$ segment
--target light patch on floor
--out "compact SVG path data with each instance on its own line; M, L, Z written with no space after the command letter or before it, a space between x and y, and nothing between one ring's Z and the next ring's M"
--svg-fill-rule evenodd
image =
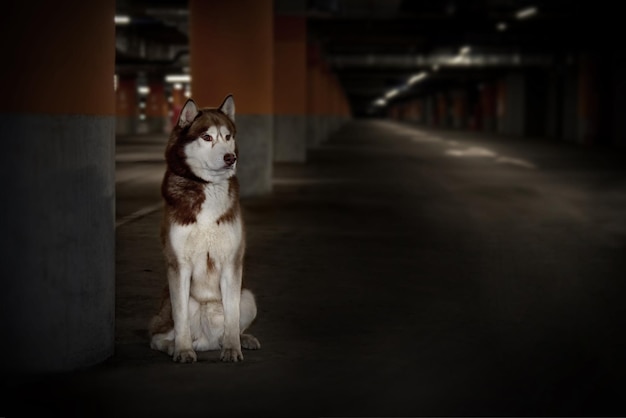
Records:
M155 212L161 209L163 205L160 201L160 203L149 206L144 207L127 216L124 217L116 221L116 228L136 220L150 214Z
M497 157L495 162L499 163L510 164L526 168L532 169L536 169L536 166L532 163L526 160L514 158L506 157Z
M494 157L498 154L488 149L480 147L471 147L464 149L450 149L445 151L446 155L457 157Z
M355 180L349 179L333 179L299 178L276 178L272 180L274 185L309 185L332 184L352 183Z
M447 149L444 154L455 157L482 157L493 158L496 163L513 165L524 168L531 169L537 169L536 165L527 160L504 156L500 156L496 153L486 148L480 147L471 147L464 149Z

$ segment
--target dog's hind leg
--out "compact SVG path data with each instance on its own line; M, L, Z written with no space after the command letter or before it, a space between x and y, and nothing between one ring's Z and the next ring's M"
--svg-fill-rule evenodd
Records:
M152 336L150 346L152 349L164 352L171 356L174 351L174 331L173 329L166 333L156 334Z
M149 326L149 331L151 338L150 347L155 350L163 351L169 355L172 355L174 350L174 325L172 317L171 304L169 296L169 289L166 285L163 293L163 297L159 311L151 320Z
M256 317L257 312L257 308L254 296L248 289L243 289L241 293L240 306L240 327L241 333L240 337L241 347L245 349L255 350L260 348L260 344L257 338L250 334L244 334L243 331L248 328Z

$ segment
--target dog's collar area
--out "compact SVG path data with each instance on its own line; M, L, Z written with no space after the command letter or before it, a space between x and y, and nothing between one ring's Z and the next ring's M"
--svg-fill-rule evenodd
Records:
M190 171L183 174L174 172L173 174L185 179L191 181L198 183L205 184L205 185L211 183L211 181L203 179L195 174L189 170Z

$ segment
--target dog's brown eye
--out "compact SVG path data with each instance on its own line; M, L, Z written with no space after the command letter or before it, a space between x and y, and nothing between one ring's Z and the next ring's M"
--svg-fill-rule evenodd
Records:
M204 140L209 142L213 141L213 137L210 135L205 133L205 134L202 135L202 139L204 139Z
M227 141L231 139L231 135L229 133L227 136L226 134L226 139Z

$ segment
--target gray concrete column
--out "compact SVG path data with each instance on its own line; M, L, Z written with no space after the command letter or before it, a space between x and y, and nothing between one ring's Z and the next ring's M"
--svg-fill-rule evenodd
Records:
M2 89L4 95L0 109L0 136L2 143L0 175L3 180L3 203L0 215L1 242L3 259L1 264L0 323L2 369L11 372L36 372L65 371L93 365L113 355L114 345L115 236L115 184L114 179L115 127L113 78L115 57L114 4L103 0L88 2L69 0L61 3L35 0L15 3L0 17L0 24L7 33L21 34L21 43L8 36L2 37L2 50L11 58L3 64ZM54 26L44 25L52 15L55 20Z
M504 106L502 110L498 115L497 126L497 132L501 134L520 136L525 134L526 100L525 79L523 74L519 73L513 73L506 76L499 86L505 90L500 92L499 100L501 100L500 106Z

